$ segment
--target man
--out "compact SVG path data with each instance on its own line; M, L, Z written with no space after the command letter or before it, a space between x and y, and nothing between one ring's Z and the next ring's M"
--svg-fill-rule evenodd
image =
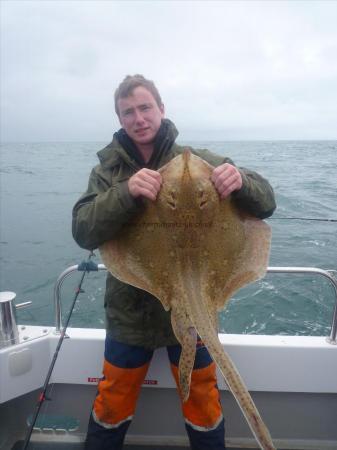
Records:
M113 239L116 234L131 218L142 210L144 198L155 200L161 187L162 180L158 169L183 151L175 142L178 133L173 123L165 118L165 109L158 91L153 83L140 75L126 77L115 92L115 109L122 127L114 136L110 144L98 153L100 164L94 168L90 176L88 190L75 205L73 211L73 236L80 246L87 249L95 249L104 242ZM107 331L103 372L104 376L98 386L98 391L90 418L85 450L122 450L124 438L132 419L139 392L155 349L166 345L173 375L177 383L177 368L181 348L172 331L169 312L165 312L160 302L148 293L123 283L108 274L106 284L105 303ZM181 405L192 450L224 450L224 422L216 380L215 365L205 347L198 341L189 399ZM256 173L245 169L238 169L230 159L218 156L206 150L190 150L216 167L212 174L212 180L221 198L225 198L231 194L238 206L259 218L265 218L271 215L275 208L274 193L268 182Z

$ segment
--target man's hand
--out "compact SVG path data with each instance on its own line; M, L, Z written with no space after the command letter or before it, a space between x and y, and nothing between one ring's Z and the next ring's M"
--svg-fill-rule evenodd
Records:
M136 198L142 196L151 200L155 200L160 189L162 181L162 178L159 172L155 171L145 168L143 168L130 177L128 181L128 185L129 191L132 197Z
M215 187L222 199L226 198L231 192L238 190L242 187L242 178L240 173L238 169L234 166L228 163L224 163L214 169L212 174L211 179L215 186Z

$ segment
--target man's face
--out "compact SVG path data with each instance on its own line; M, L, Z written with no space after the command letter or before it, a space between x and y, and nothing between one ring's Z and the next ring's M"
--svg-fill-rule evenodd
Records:
M117 101L120 123L128 135L134 142L135 144L140 146L152 143L160 127L162 118L164 118L164 107L163 105L159 107L151 93L145 88L141 86L137 86L129 96L125 98L121 98Z

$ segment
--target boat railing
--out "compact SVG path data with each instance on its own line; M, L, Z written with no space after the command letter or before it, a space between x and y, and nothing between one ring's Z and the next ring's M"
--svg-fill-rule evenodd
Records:
M311 274L321 276L327 279L333 285L335 296L335 303L332 318L330 333L326 341L333 345L337 345L337 276L337 272L333 270L327 270L311 267L268 267L267 273L294 274ZM83 270L81 265L74 265L69 267L64 271L60 275L55 283L54 294L55 318L55 330L56 334L60 334L62 326L61 290L64 280L73 273L79 270ZM96 270L107 270L104 264L98 264Z

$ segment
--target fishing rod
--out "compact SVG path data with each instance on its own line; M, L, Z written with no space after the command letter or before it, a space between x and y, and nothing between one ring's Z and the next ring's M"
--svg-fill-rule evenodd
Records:
M88 272L98 270L97 264L91 261L91 257L95 255L91 251L87 260L78 265L77 271L83 271L80 281L76 289L74 297L64 326L61 331L60 337L50 365L48 371L43 387L38 399L38 402L35 413L31 422L23 445L22 450L27 450L35 424L39 414L41 408L45 400L50 400L46 394L51 376L63 341L66 336L66 331L69 324L74 307L79 294L84 292L82 289L82 285L85 277Z

